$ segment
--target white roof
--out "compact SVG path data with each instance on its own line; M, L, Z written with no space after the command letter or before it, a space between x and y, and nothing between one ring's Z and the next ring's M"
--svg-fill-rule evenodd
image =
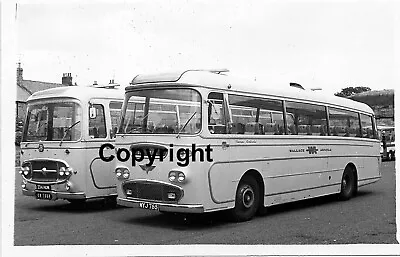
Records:
M78 99L85 101L94 98L122 99L124 98L124 92L123 88L118 87L114 88L103 88L84 86L64 86L66 87L61 87L49 89L37 92L32 95L28 98L28 102L46 98L66 98L66 97Z
M258 82L236 78L231 76L203 70L187 70L189 71L179 72L163 73L148 75L138 75L132 80L131 85L126 87L126 91L132 90L139 87L155 83L159 85L166 85L177 84L175 85L187 84L195 86L200 86L215 89L223 89L228 91L246 93L254 93L266 96L283 97L287 99L306 100L304 101L326 104L353 109L364 112L373 113L373 111L368 105L348 99L327 94L322 91L318 91L304 90L292 87L291 88L289 82L268 83Z

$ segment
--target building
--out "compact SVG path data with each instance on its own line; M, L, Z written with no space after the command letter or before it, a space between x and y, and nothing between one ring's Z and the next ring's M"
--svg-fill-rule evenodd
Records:
M57 83L52 83L39 81L27 80L23 79L23 68L21 67L21 63L18 63L17 72L17 87L16 110L16 117L17 121L23 121L24 117L25 117L27 104L26 102L29 97L34 93L39 91L56 87L67 86L72 86L72 77L71 73L64 73L61 80L61 84Z

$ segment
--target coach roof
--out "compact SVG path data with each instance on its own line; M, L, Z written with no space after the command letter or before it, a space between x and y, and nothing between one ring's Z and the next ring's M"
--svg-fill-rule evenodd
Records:
M271 96L281 97L289 99L296 99L334 105L358 110L370 113L373 112L371 108L365 104L344 98L330 95L320 91L303 90L298 88L290 87L289 82L283 83L270 83L257 82L249 80L245 80L224 74L225 73L219 74L221 72L225 72L228 70L185 70L187 71L179 72L164 73L145 75L138 75L132 80L131 85L126 87L126 91L133 90L146 85L153 84L178 85L185 84L216 89L222 89L233 92L250 93Z
M67 97L85 100L88 100L92 98L100 98L119 99L123 99L124 95L123 89L119 88L103 88L87 86L64 86L66 87L61 87L49 89L37 92L30 96L27 101L32 101L40 99L49 98L63 98Z

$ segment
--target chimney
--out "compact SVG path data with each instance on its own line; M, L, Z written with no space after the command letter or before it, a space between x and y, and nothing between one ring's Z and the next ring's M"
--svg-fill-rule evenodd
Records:
M23 76L23 68L21 68L21 64L19 61L17 69L17 85L21 85L22 84Z
M62 82L63 85L67 86L71 86L73 85L72 81L72 77L71 73L63 73Z

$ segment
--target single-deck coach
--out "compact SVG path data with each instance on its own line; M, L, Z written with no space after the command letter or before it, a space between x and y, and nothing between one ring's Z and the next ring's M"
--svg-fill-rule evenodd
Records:
M227 210L236 221L248 220L265 207L324 195L337 194L343 199L348 199L355 195L359 187L378 181L381 176L379 169L380 153L374 114L371 108L364 104L324 93L298 89L285 84L271 84L242 80L229 76L222 70L189 70L182 72L136 76L126 89L121 121L115 143L117 149L128 149L117 159L115 173L117 179L118 205L156 210L163 212L177 212L198 213ZM192 150L193 143L199 149L211 148L210 161L203 157L201 151ZM188 161L188 165L182 167L172 158ZM149 154L154 162L149 164ZM128 158L135 159L134 165Z

